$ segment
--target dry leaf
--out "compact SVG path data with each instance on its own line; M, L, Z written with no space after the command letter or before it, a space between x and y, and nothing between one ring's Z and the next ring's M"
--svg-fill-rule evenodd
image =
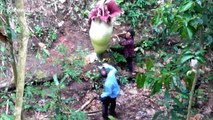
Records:
M190 117L190 120L202 120L200 119L204 116L201 114L197 114L195 115Z
M46 48L46 45L44 43L40 42L39 41L38 46L41 48Z

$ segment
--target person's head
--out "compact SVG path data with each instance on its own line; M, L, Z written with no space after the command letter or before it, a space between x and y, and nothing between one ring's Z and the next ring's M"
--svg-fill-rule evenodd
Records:
M100 71L101 76L104 78L106 78L108 73L106 69L103 67Z
M135 34L134 30L132 29L128 29L126 32L126 38L134 38Z

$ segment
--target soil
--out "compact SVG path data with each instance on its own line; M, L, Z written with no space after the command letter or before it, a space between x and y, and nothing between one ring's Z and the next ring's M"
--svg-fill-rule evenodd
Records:
M150 91L145 89L137 89L135 83L130 83L130 84L123 86L121 86L121 90L120 95L117 99L116 108L116 119L119 120L150 120L157 111L166 109L157 104L159 99L163 98L159 96L157 96L149 97ZM66 88L61 91L61 97L62 99L66 99L71 97L75 99L74 101L67 103L69 104L66 105L75 110L77 110L82 107L82 105L89 101L91 98L95 97L95 99L83 110L86 114L87 112L87 117L91 120L100 120L102 119L102 115L101 111L102 109L102 105L98 97L101 90L92 90L90 86L91 86L91 83L87 82L77 83L79 82L72 82L70 85L66 86ZM25 118L26 120L44 118L41 120L49 120L50 118L54 113L41 112L25 111ZM40 100L38 97L38 104L41 104Z
M132 83L125 86L121 86L121 94L117 99L117 104L116 108L117 116L116 118L119 120L139 120L144 119L142 120L147 120L151 119L151 118L157 110L162 109L156 103L155 105L157 98L155 97L149 98L148 95L149 95L149 91L147 90L138 90L135 85L136 84ZM84 103L88 101L91 97L92 96L98 96L98 94L93 90L88 90L80 101L74 103L73 107L77 109L81 107L82 103ZM97 98L93 100L89 107L86 108L87 113L88 112L97 111L101 111L101 103L99 99ZM91 120L97 120L103 118L100 116L102 116L101 112L96 112L98 113L90 114L88 115ZM76 87L76 83L72 85L75 85ZM79 89L80 88L76 89L79 90Z
M26 0L26 5L30 12L32 13L36 11L43 10L45 16L45 20L39 25L48 26L54 25L52 26L59 27L57 26L62 20L64 23L61 27L57 28L58 32L58 36L49 49L50 55L47 59L45 59L46 63L43 63L35 57L36 53L30 50L33 44L37 44L39 42L43 42L41 39L35 36L30 39L29 44L29 50L27 60L27 64L26 68L27 72L27 78L29 79L38 74L43 73L36 79L39 79L45 76L50 76L50 80L55 73L62 74L62 68L60 65L56 65L52 64L55 58L60 58L64 55L59 54L56 50L56 46L62 44L69 49L67 55L75 54L75 50L79 47L82 49L88 49L92 54L93 48L90 41L88 33L88 26L83 24L78 24L75 22L71 22L71 19L69 17L63 18L67 13L54 12L53 8L49 8L45 6L44 1L37 0L33 1ZM163 97L159 95L151 97L149 97L150 90L145 89L137 89L134 82L130 82L129 84L121 86L121 95L117 99L117 105L116 109L117 115L117 120L150 120L157 111L166 109L158 105L158 100ZM102 120L101 109L101 103L98 98L100 94L102 89L96 90L92 89L91 82L87 81L82 81L82 83L75 82L71 82L67 87L61 91L62 98L67 98L71 97L75 98L75 101L68 104L70 107L76 110L80 108L86 102L93 97L97 97L89 105L85 110L88 114L89 119L94 120ZM39 119L48 120L52 113L35 112L29 111L24 113L27 119ZM127 26L123 25L119 25L114 27L114 33L118 33L124 30ZM33 18L28 21L32 27L35 23L32 21L36 18ZM88 67L83 69L90 69L90 66L86 66ZM68 9L64 6L65 11ZM137 35L135 39L139 38ZM62 4L63 5L67 4L66 3ZM80 22L85 22L84 20ZM97 111L93 113L93 111ZM35 17L37 16L33 15Z

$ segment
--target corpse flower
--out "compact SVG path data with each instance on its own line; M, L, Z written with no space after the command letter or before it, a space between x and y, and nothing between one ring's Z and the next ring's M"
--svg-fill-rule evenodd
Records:
M122 11L116 4L115 0L100 0L96 5L91 11L89 15L89 23L90 27L89 34L92 44L96 53L100 54L104 52L107 48L113 31L112 18L113 18L121 14L122 12Z

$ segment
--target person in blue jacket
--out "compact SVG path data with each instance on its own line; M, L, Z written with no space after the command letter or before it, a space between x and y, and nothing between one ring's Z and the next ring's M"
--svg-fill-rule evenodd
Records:
M104 92L101 94L100 99L102 103L102 115L104 119L104 120L108 120L108 110L110 115L114 116L116 115L115 111L116 105L116 99L120 93L120 87L117 81L116 75L117 71L113 66L108 64L104 63L102 68L101 71L102 78L103 76L105 80L104 83Z

